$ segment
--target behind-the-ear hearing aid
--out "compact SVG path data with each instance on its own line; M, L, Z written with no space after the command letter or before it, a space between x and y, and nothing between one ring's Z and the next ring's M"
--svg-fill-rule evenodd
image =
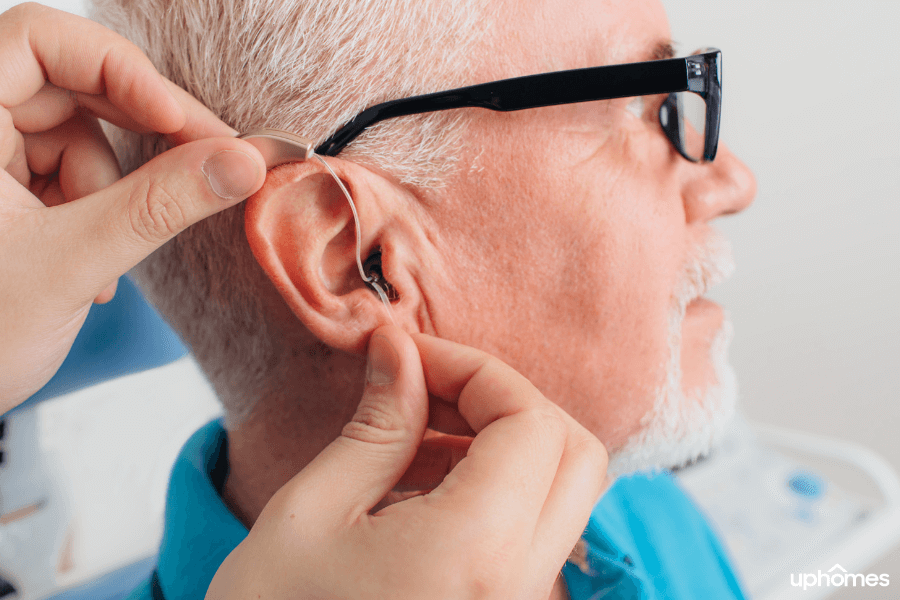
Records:
M390 301L397 298L396 291L384 278L381 268L381 249L379 248L367 259L365 268L361 259L361 232L358 215L355 205L347 189L328 163L320 156L314 152L314 142L291 133L273 129L258 129L237 136L252 144L261 152L266 163L267 170L283 164L308 160L314 157L320 161L336 181L349 203L354 220L356 237L356 260L358 269L363 281L377 293L387 310L392 322L394 322Z

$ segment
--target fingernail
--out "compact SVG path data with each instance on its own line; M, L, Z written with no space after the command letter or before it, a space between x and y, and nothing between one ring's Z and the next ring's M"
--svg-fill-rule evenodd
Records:
M369 343L366 377L368 383L375 385L390 385L396 380L400 367L400 358L388 339L382 335L373 335Z
M249 196L255 188L259 173L259 167L253 158L241 151L225 150L212 155L203 163L201 170L206 177L214 193L226 200L243 199Z

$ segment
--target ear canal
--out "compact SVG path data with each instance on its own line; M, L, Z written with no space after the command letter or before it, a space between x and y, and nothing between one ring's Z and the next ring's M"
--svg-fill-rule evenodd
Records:
M378 291L373 284L380 285L388 299L392 301L399 299L399 295L394 287L388 282L384 276L382 268L382 251L380 247L376 247L363 264L363 270L370 279L367 283L374 291Z

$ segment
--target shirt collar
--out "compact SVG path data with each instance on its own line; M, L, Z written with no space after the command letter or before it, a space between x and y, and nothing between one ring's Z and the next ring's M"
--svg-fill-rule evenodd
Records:
M203 598L218 568L228 555L248 535L248 529L231 513L220 495L228 473L227 436L219 419L197 431L184 446L174 464L167 495L164 529L157 570L160 588L167 600L192 600Z
M248 534L247 528L236 518L223 501L221 494L228 472L228 439L219 419L209 423L195 433L184 446L174 464L168 489L163 534L157 570L158 584L166 600L193 600L203 598L219 566L231 552ZM580 560L566 563L563 572L571 599L611 597L631 600L645 597L644 587L631 559L620 551L602 532L595 520L599 515L595 514L585 533Z

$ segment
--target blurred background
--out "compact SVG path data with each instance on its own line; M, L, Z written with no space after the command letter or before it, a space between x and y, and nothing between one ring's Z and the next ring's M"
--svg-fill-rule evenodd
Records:
M721 221L720 228L732 239L738 271L710 295L729 309L736 330L730 353L741 387L744 412L752 419L857 442L878 452L896 468L900 465L900 227L900 68L896 59L900 2L889 0L830 1L766 0L727 3L702 0L664 0L675 40L684 52L711 45L723 50L723 110L721 139L756 172L759 188L755 204L744 213ZM892 587L843 592L834 598L900 598L900 549L895 549L865 572L891 574Z
M730 354L741 384L743 412L749 420L858 444L882 456L894 470L900 467L900 265L900 69L896 60L900 2L889 0L842 2L791 0L722 3L711 0L665 0L674 39L682 54L711 45L723 50L723 103L722 140L755 171L760 186L756 202L747 212L722 220L720 226L733 243L738 268L735 275L709 295L729 309L736 331ZM86 391L57 390L55 399L35 405L29 424L70 500L54 509L71 523L61 539L63 583L75 585L156 552L169 467L184 439L219 411L213 395L188 356L144 374L123 376ZM881 541L860 542L878 556L857 566L858 573L890 573L891 587L837 590L833 599L896 598L900 587L900 548L880 548ZM840 484L867 493L878 486L849 475ZM15 531L0 534L0 576L5 565L2 550L15 544ZM57 0L44 3L83 15L82 2ZM162 340L162 355L177 359L184 350L170 340ZM786 597L811 598L818 591L793 588ZM10 475L0 471L0 500ZM0 0L0 12L18 3ZM812 566L827 572L833 562ZM703 489L702 476L690 484Z

